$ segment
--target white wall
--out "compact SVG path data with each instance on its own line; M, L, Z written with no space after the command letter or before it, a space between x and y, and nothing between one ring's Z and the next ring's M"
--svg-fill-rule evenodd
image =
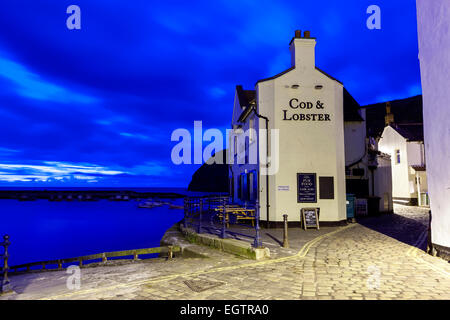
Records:
M365 155L366 151L366 128L365 121L361 122L351 121L353 122L345 122L344 125L345 149L345 162L347 166L359 160Z
M270 211L271 221L283 221L283 214L288 214L290 221L299 220L301 207L320 207L320 221L338 221L346 219L345 189L345 158L343 116L343 89L342 85L312 68L296 69L289 72L275 79L262 82L257 85L259 111L263 115L270 115L270 128L279 130L279 169L276 175L270 176ZM317 203L297 203L297 173L316 173ZM334 176L334 199L319 199L319 176ZM316 113L326 113L330 115L332 121L306 121L284 120L284 114L283 110L287 110L288 118L295 113L311 114ZM289 102L293 97L300 101L312 101L315 105L318 100L324 103L324 109L303 110L290 108ZM261 212L263 218L265 210L264 206L265 192L261 192ZM289 186L289 191L279 191L277 186ZM322 89L318 90L313 87L318 84L323 85ZM298 89L291 88L292 84L301 84ZM261 176L261 185L265 186L265 177ZM262 127L264 122L260 121Z
M410 166L415 165L423 165L424 161L422 151L422 143L413 141L407 143L408 163Z
M415 189L411 190L411 186L414 187L411 183L409 175L407 144L405 139L395 130L388 125L384 130L381 138L378 144L378 147L381 152L391 155L392 177L392 191L393 197L410 198L411 194ZM397 163L397 159L395 150L400 150L400 163Z
M393 211L392 196L392 181L391 160L389 156L379 155L381 156L377 156L378 167L374 172L374 183L375 195L380 197L379 208L379 212L389 212Z
M417 0L419 48L419 53L423 98L424 128L428 181L428 186L432 215L432 242L450 248L450 167L449 163L450 155L450 132L449 128L450 110L450 60L449 56L450 50L450 0Z

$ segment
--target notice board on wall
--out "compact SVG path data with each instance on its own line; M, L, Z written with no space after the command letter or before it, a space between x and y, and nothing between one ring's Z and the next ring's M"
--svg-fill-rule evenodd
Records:
M316 177L316 173L297 173L297 203L317 203L317 194Z
M320 199L334 199L334 178L332 177L321 177L323 176L319 177L319 195Z

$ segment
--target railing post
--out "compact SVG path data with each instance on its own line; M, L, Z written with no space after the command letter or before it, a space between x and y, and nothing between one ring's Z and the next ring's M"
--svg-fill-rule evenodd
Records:
M260 237L260 229L259 225L260 215L260 208L259 201L257 198L256 202L255 221L256 219L255 228L255 234L254 245L253 243L254 248L258 248L262 247L262 243Z
M224 199L222 199L223 208L222 215L222 225L221 238L226 238L226 200Z
M173 246L168 246L168 260L172 260L173 256Z
M9 268L8 263L9 256L8 252L8 248L10 244L9 237L10 239L9 235L5 235L2 240L4 240L2 244L4 247L4 251L3 258L4 262L2 270L2 276L0 279L0 293L8 292L11 291L10 280L9 282L8 276L8 272Z
M288 215L286 214L283 215L284 220L284 224L283 241L283 245L281 245L285 248L289 248L288 235Z
M203 203L203 198L200 198L199 209L199 218L198 229L198 233L199 235L202 231L202 219Z
M186 230L187 226L187 214L188 206L187 208L188 202L188 198L185 197L184 200L184 227Z

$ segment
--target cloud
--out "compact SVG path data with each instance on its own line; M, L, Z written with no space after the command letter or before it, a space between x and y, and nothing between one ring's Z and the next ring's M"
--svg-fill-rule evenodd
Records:
M152 179L172 170L165 164L150 161L130 167L121 167L117 166L113 168L94 164L84 163L76 163L52 161L44 161L40 164L12 163L0 163L0 184L6 182L21 182L46 183L69 183L82 184L83 182L96 183L103 181L107 183L112 181L129 180L133 181L133 177L138 180Z
M277 2L266 0L256 2L251 0L181 1L160 2L137 0L132 5L104 0L82 1L82 31L69 31L65 26L65 9L51 0L27 3L27 10L17 1L5 1L0 12L0 56L0 147L0 163L24 165L22 169L15 167L4 168L0 181L20 179L32 186L39 181L70 185L92 183L115 186L187 186L196 166L176 166L171 163L171 132L177 128L192 129L194 120L202 120L205 128L228 128L231 120L235 84L242 84L245 89L253 89L256 81L277 74L290 66L289 44L295 29L310 30L312 36L317 38L316 65L342 82L361 105L420 93L420 77L417 47L416 15L414 2L379 0L383 16L382 31L373 32L365 26L367 4L360 0L326 1L295 1ZM107 174L98 171L117 171L121 174Z
M153 162L146 162L145 164L136 166L135 166L129 170L135 175L144 175L155 176L160 175L166 173L170 171L170 168L166 165L161 164Z
M212 87L208 89L209 95L213 98L217 99L221 98L227 94L227 91L221 88L217 87Z
M0 147L0 155L4 156L10 154L16 154L16 153L20 152L20 150L12 149L8 148Z
M149 136L142 134L136 133L120 132L119 135L125 137L137 139L144 140L149 140L150 138Z
M0 163L0 181L12 182L19 181L27 181L34 182L38 181L43 182L71 180L90 180L99 179L97 177L124 174L125 172L116 170L112 170L103 166L91 164L80 164L50 161L44 161L43 164L34 165L32 164L16 164Z
M6 78L16 85L15 89L18 94L24 97L39 100L51 101L65 103L75 103L90 104L98 101L98 99L93 97L73 92L70 90L63 87L41 79L40 76L27 70L27 68L20 64L2 57L0 57L0 76Z

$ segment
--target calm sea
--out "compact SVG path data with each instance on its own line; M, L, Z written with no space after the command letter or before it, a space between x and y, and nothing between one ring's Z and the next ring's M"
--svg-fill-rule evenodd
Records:
M95 201L69 201L53 202L46 200L27 201L9 200L0 200L0 237L7 233L10 237L11 244L9 249L10 257L10 265L46 260L58 259L111 251L152 247L159 246L160 241L166 230L183 218L183 210L177 209L169 209L167 205L150 209L136 207L138 202L134 200L119 202L105 200ZM175 204L182 204L182 199L171 200Z

